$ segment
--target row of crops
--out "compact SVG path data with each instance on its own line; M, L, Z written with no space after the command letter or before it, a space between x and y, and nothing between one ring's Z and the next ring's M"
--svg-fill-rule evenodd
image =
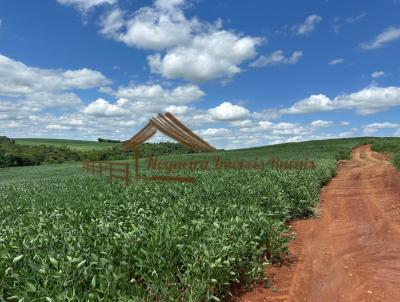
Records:
M37 173L30 167L6 171L6 175L17 174L12 182L0 185L0 301L219 301L229 297L230 290L238 284L242 287L263 276L263 267L287 253L287 244L293 235L286 221L311 216L319 198L320 187L335 173L337 159L348 157L352 146L362 143L364 139L298 143L222 153L226 157L238 154L245 156L278 155L287 158L317 158L317 168L313 170L294 170L282 171L269 169L249 171L197 172L197 184L177 184L144 183L125 188L118 183L108 183L107 179L71 174L69 169L62 177L62 171L51 166L36 167Z
M51 301L192 301L221 300L229 291L231 284L239 282L245 283L263 275L263 265L285 252L291 230L283 223L288 220L310 215L318 199L320 186L330 178L335 170L335 161L321 161L316 171L233 171L222 174L215 172L199 174L197 184L165 184L151 183L133 186L126 190L120 184L110 184L104 179L74 176L56 180L35 181L23 184L3 186L0 195L1 208L0 216L0 300Z

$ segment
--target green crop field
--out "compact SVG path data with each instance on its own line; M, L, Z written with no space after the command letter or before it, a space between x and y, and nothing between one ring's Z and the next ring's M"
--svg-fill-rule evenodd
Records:
M168 159L209 159L218 156L222 158L226 157L232 159L239 158L243 159L248 158L254 158L258 157L267 160L273 157L278 156L282 159L288 160L293 158L298 159L329 159L333 158L338 159L348 159L352 147L356 144L367 142L372 142L375 138L355 138L353 139L336 139L295 143L289 143L269 146L235 150L221 151L210 153L171 155L162 157ZM35 180L65 176L82 175L81 163L71 163L34 166L4 168L0 169L0 183L8 183L25 182L31 180ZM141 160L141 165L145 164L145 160Z
M212 153L168 156L163 159L198 159L218 156L225 159L246 159L279 157L283 160L314 160L318 166L313 170L275 170L267 167L263 170L246 170L195 172L197 179L195 184L135 183L127 189L118 182L109 183L107 178L83 174L80 163L0 169L0 296L0 300L11 301L100 301L219 301L226 298L234 284L248 285L263 276L263 266L278 260L287 252L287 244L292 236L287 221L312 216L318 203L320 189L336 172L337 160L349 158L352 147L380 140L375 138L348 139L315 141Z
M104 142L100 143L96 141L71 140L62 139L32 138L17 138L13 140L18 144L23 145L29 145L34 146L43 145L61 147L67 147L74 150L84 151L93 150L102 150L110 148L114 146L118 145L118 143L108 143Z

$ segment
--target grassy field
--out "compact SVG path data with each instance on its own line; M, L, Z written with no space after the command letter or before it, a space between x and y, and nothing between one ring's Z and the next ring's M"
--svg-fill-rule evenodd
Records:
M93 150L103 150L118 145L114 143L100 143L96 141L71 140L61 139L34 138L17 138L13 140L18 144L23 145L31 145L33 146L44 145L60 147L67 147L74 150L84 151Z
M0 169L0 199L2 203L0 217L0 300L55 301L219 301L228 296L232 284L239 283L244 286L263 276L263 267L276 260L286 253L291 234L287 221L312 216L318 203L320 188L335 174L337 160L349 158L352 147L378 140L373 138L350 139L315 141L212 153L168 156L163 159L195 159L219 157L226 159L268 159L278 157L283 160L314 160L318 166L313 170L275 170L268 167L261 171L256 170L195 172L198 179L195 184L136 183L126 189L118 182L110 183L104 178L87 176L81 170L80 164L57 165Z

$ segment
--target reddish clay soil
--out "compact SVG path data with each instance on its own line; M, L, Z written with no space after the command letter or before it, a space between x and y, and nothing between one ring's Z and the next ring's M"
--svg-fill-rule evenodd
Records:
M266 268L266 276L272 278L270 286L260 285L236 300L242 302L287 301L333 302L338 301L400 301L400 174L383 155L371 151L370 145L353 149L352 160L340 162L337 175L322 192L321 201L320 218L298 221L292 224L296 237L290 246L291 264Z

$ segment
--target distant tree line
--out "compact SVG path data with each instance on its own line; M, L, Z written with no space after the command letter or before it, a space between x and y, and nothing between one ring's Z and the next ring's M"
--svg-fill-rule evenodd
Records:
M14 140L0 135L0 167L26 166L61 163L86 160L98 161L117 160L126 159L132 156L132 152L123 150L121 144L104 150L97 150L83 151L73 150L67 147L59 147L44 145L35 146L27 145L22 145L16 144ZM194 153L179 143L163 142L159 143L146 143L140 146L140 157L158 156L170 154L177 154Z
M98 138L98 142L101 143L121 143L121 142L120 140L116 140L108 139Z

